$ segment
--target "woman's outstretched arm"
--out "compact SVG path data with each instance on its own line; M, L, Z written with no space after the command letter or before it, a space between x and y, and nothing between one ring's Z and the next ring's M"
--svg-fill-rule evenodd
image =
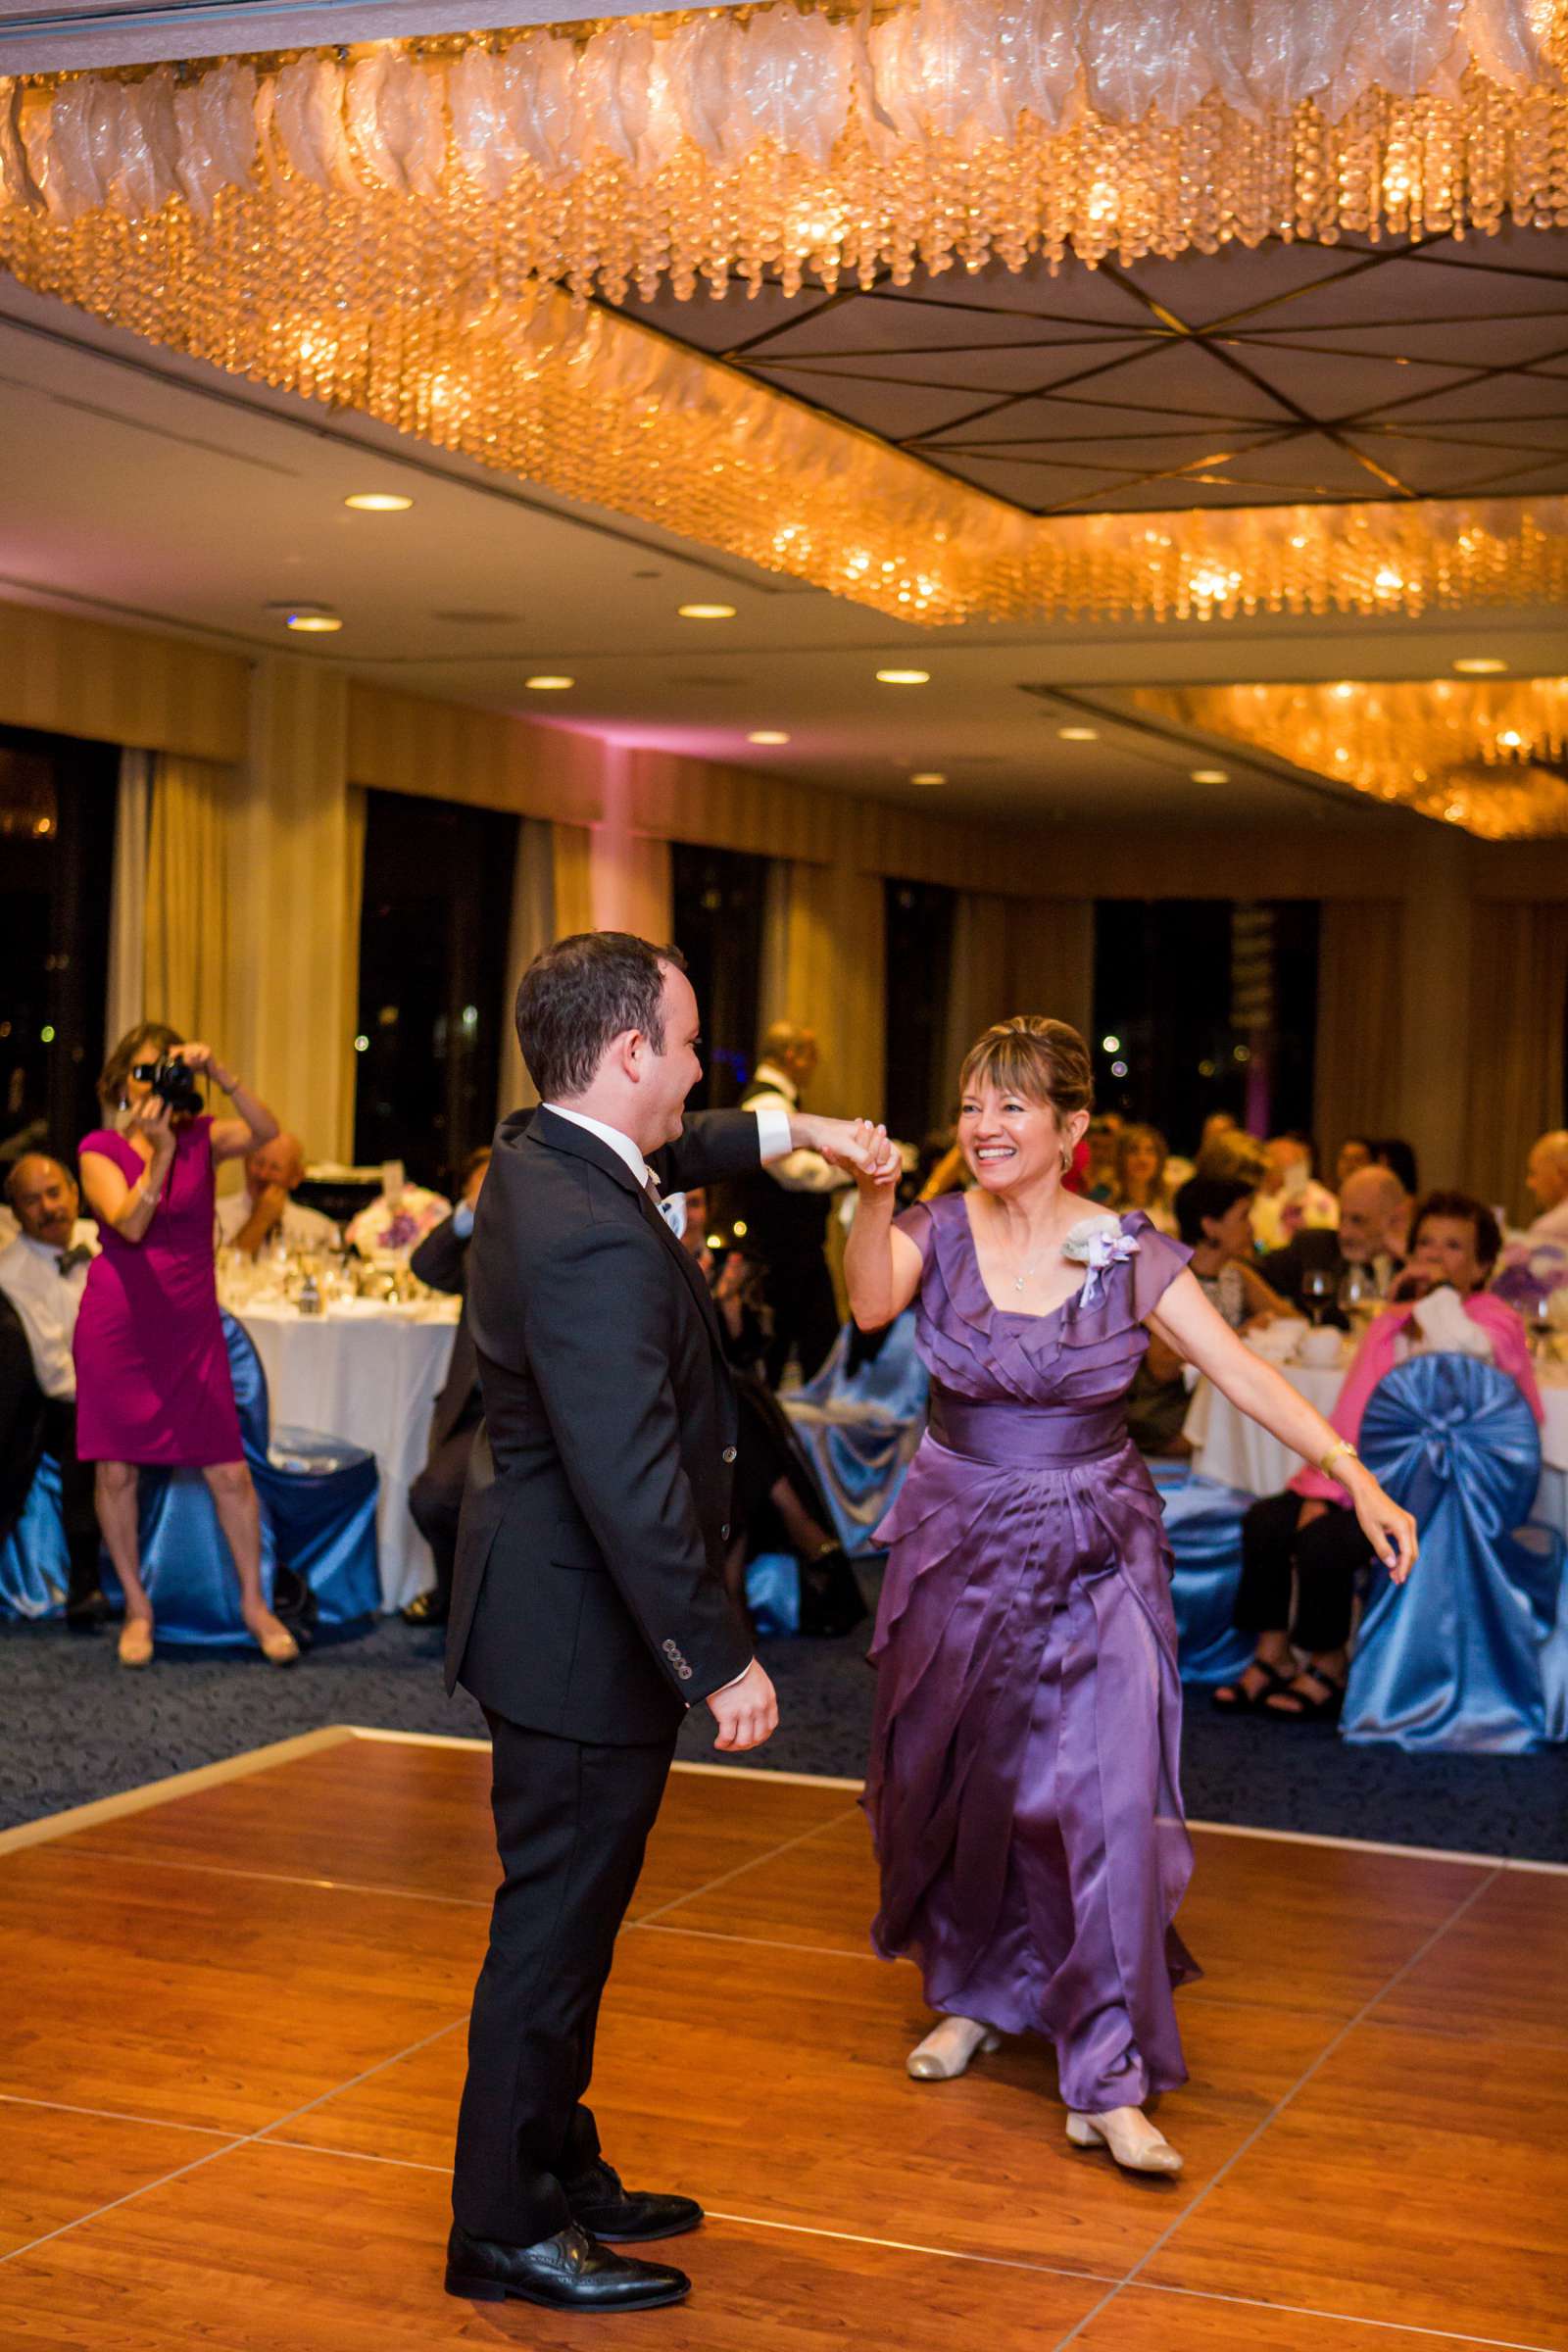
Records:
M1184 1270L1165 1291L1150 1326L1205 1374L1231 1401L1308 1462L1321 1467L1332 1452L1326 1471L1342 1486L1374 1551L1396 1582L1404 1582L1417 1556L1417 1529L1412 1517L1386 1494L1372 1474L1347 1449L1329 1422L1273 1367L1244 1344L1205 1298L1195 1277Z
M867 1166L854 1168L857 1191L856 1210L846 1246L845 1276L853 1318L861 1330L881 1330L910 1303L919 1286L924 1261L918 1248L905 1235L894 1231L892 1222L902 1162L897 1147L888 1140L885 1129L858 1121L856 1138L867 1154Z

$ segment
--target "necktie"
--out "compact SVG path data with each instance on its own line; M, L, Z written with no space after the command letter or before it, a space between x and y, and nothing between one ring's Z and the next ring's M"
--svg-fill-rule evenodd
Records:
M73 1246L61 1252L57 1261L59 1274L64 1277L73 1272L76 1266L90 1263L94 1251L85 1244Z

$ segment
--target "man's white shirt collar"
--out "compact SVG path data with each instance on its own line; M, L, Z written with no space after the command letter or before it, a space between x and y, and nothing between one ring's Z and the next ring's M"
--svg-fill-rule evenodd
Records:
M639 1187L644 1190L653 1175L637 1146L625 1133L588 1115L555 1102L547 1102L542 1106L553 1114L585 1130L616 1153L634 1177Z
M793 1105L799 1101L799 1088L786 1072L769 1060L763 1059L756 1067L753 1083L760 1086L768 1086Z

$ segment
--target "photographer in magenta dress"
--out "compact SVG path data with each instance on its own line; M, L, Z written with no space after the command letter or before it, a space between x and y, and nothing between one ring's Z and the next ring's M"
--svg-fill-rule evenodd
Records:
M244 1622L270 1665L286 1666L298 1659L298 1645L266 1604L262 1587L259 1507L243 1449L215 1281L215 1163L248 1153L279 1133L272 1114L200 1044L185 1044L165 1024L147 1023L121 1040L104 1068L98 1095L113 1123L86 1135L80 1147L81 1187L98 1221L102 1250L89 1271L75 1330L78 1455L96 1463L96 1503L103 1537L124 1592L125 1616L118 1655L126 1667L145 1666L153 1655L153 1613L139 1568L137 1470L141 1464L202 1468L238 1574ZM202 1109L196 1077L204 1071L229 1096L239 1117L218 1120Z
M929 1427L880 1537L891 1546L873 1651L879 1685L865 1801L880 1863L882 1899L872 1937L883 1957L913 1954L940 2023L907 2061L917 2079L951 2079L1002 2034L1040 2033L1054 2041L1069 2139L1142 2172L1176 2173L1182 2159L1142 2112L1146 2099L1186 2081L1171 1989L1196 1972L1172 1926L1192 1867L1178 1778L1181 1695L1163 1520L1152 1481L1127 1434L1122 1402L1153 1330L1279 1439L1340 1480L1375 1551L1401 1582L1416 1558L1415 1529L1323 1418L1228 1328L1187 1268L1188 1250L1157 1233L1144 1212L1090 1214L1061 1182L1090 1119L1093 1078L1084 1040L1064 1023L1027 1015L987 1030L963 1063L958 1139L974 1187L894 1216L898 1154L872 1130L844 1268L856 1322L876 1329L917 1300L917 1347L931 1374Z

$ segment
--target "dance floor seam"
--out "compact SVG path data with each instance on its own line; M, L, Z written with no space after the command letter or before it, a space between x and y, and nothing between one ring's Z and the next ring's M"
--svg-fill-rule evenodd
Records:
M654 2352L825 2352L847 2340L935 2352L979 2331L1003 2352L1331 2352L1362 2328L1409 2351L1568 2352L1555 2149L1567 2144L1568 1887L1494 1861L1197 1831L1200 1862L1183 1924L1210 1973L1181 2003L1193 2082L1160 2115L1189 2159L1181 2183L1134 2180L1065 2142L1047 2047L1018 2041L951 2085L909 2083L902 2060L924 2019L913 1970L880 1964L865 1943L875 1883L861 1815L841 1784L716 1766L676 1773L622 1943L602 2029L596 2106L625 2177L679 2184L702 2198L711 2227L675 2253L697 2278L692 2303L643 2324ZM188 2339L229 2352L447 2352L473 2341L575 2352L591 2341L578 2323L475 2313L439 2291L447 2177L467 2002L494 1878L484 1742L361 1739L344 1728L75 1813L0 1851L0 1918L17 1957L13 2042L0 2056L0 2110L19 2154L0 2180L0 2340L40 2352L142 2352Z

